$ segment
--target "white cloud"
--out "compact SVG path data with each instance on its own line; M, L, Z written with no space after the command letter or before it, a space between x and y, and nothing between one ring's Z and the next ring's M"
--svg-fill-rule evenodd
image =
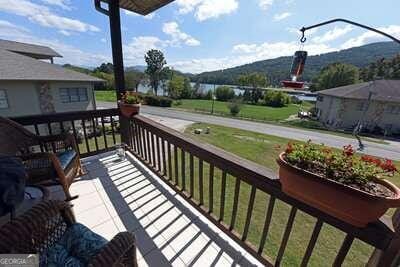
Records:
M195 17L198 21L202 21L213 18L217 18L223 15L229 14L233 12L238 9L239 4L237 0L177 0L176 2L179 8L179 14L186 14L194 11Z
M98 65L103 62L109 62L111 59L111 55L97 54L92 51L86 52L80 49L70 45L64 43L56 39L52 38L48 39L46 38L42 38L32 35L27 29L3 20L0 20L0 39L6 39L15 41L28 43L46 46L50 47L59 53L64 57L62 58L56 58L56 63L60 64L69 63L74 65L83 66L94 66Z
M351 38L349 40L342 44L341 49L346 49L352 47L361 46L372 41L383 40L391 40L379 34L374 32L368 31L369 32L365 32L357 37ZM389 25L391 26L377 28L379 29L379 30L391 35L392 35L397 38L400 39L400 25Z
M170 45L179 46L182 42L189 46L196 46L200 45L200 41L199 41L186 33L182 32L179 28L179 25L175 22L169 22L163 24L163 29L162 27L163 32L171 37Z
M125 14L130 16L139 17L149 20L153 19L156 15L156 13L154 12L144 16L128 10L124 10L124 12Z
M147 51L151 49L160 49L165 46L165 43L157 37L153 36L138 36L140 37L135 37L127 44L123 46L124 53L124 57L125 65L133 65L142 64L144 60L144 56Z
M321 36L317 36L312 39L313 42L319 43L323 43L335 40L340 37L348 33L353 30L353 27L349 25L344 26L346 27L339 27L335 26L334 29L330 30L326 32Z
M280 21L285 19L291 16L293 14L289 12L283 12L285 13L275 14L273 18L276 21Z
M8 21L2 20L0 20L0 36L7 39L8 38L13 38L28 34L29 30L23 27L13 24Z
M75 31L80 32L85 32L90 31L97 32L101 30L95 26L82 22L78 20L65 17L54 14L48 7L36 4L27 0L20 0L16 1L12 0L0 0L0 11L2 11L21 16L27 17L31 22L36 23L42 26L51 28L55 28L59 30Z
M57 6L65 10L71 10L72 8L70 6L70 0L40 0L43 2L47 4Z
M265 10L269 9L270 5L271 7L272 5L274 1L275 0L259 0L259 7L264 10Z
M60 30L59 33L65 36L71 36L71 33L68 31L64 30Z

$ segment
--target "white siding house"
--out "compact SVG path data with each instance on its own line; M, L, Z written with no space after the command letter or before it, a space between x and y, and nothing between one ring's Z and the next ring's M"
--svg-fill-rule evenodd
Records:
M94 83L99 82L103 82L103 80L81 73L66 69L60 66L43 61L48 60L53 63L53 57L60 57L60 55L50 48L46 47L3 40L0 40L0 116L11 117L62 112L89 110L95 109L95 101L93 91Z
M360 120L364 130L369 130L380 129L388 134L396 133L400 133L400 80L378 80L373 82L361 83L352 85L329 89L318 92L316 107L318 114L318 119L327 126L332 128L352 130Z

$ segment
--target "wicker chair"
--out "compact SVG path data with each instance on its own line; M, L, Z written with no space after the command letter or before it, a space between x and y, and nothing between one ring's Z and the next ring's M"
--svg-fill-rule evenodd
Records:
M28 173L28 177L27 184L35 184L50 185L59 184L62 186L66 196L66 200L70 200L77 197L72 197L69 190L71 184L76 177L83 175L82 168L76 142L74 136L68 133L58 134L60 135L39 136L34 134L19 124L7 118L0 117L0 153L7 155L20 157L23 161ZM32 149L44 151L45 152L32 153Z
M4 225L0 230L0 254L18 253L27 254L41 254L46 251L56 243L63 235L69 226L75 222L71 207L67 202L52 200L48 200L40 203L22 215ZM109 242L102 248L100 252L91 259L88 266L137 266L135 239L133 234L128 232L120 232Z

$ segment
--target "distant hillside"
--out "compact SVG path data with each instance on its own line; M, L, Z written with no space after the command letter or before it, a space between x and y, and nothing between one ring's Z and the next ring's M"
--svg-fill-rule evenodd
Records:
M136 71L143 72L145 71L147 67L143 65L136 65L134 66L126 67L125 70L128 71L133 71L131 70Z
M391 58L400 53L400 45L393 42L379 42L349 49L318 55L308 57L304 73L303 80L310 81L315 77L323 67L329 64L337 62L352 64L358 67L362 68L382 58ZM266 73L272 85L279 85L281 80L289 78L289 73L292 61L292 57L279 57L279 58L264 60L232 68L227 69L223 71L219 71L205 72L191 77L191 81L198 81L204 83L229 84L235 84L236 79L239 75L254 72Z

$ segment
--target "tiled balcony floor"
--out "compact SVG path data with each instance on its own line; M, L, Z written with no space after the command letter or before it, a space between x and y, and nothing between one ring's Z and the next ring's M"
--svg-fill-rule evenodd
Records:
M73 201L75 214L78 221L109 240L120 231L131 231L136 235L139 266L247 266L262 265L191 206L132 156L128 154L126 160L120 160L115 153L111 152L84 159L83 161L87 174L71 186L71 194L79 194L79 198ZM60 192L53 188L52 197L56 198Z

